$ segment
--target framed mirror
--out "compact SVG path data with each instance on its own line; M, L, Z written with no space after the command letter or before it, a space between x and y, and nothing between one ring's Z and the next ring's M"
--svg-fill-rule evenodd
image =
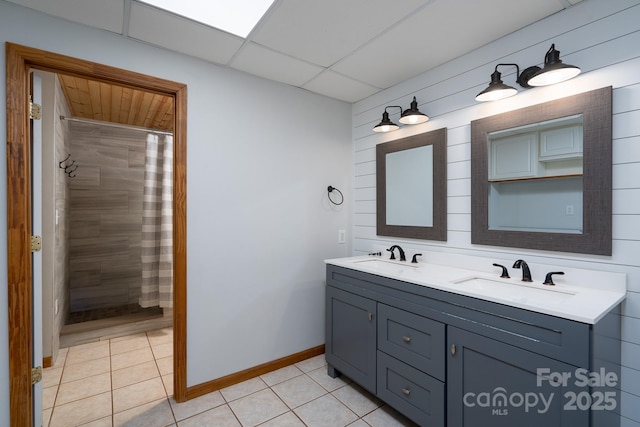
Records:
M612 87L606 87L561 99L477 120L471 122L471 161L472 244L477 244L603 255L611 255L612 151Z
M377 145L376 152L377 235L429 240L446 241L447 235L446 211L447 207L446 172L446 128L436 130Z

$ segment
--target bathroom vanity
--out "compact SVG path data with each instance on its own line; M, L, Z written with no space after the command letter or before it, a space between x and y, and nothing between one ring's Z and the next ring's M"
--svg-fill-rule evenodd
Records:
M326 260L326 355L329 375L333 377L343 374L421 426L519 426L619 426L620 330L619 305L625 296L626 278L614 277L619 285L604 289L566 285L546 286L538 282L519 284L519 278L501 279L494 270L480 271L423 262L415 264L365 256Z

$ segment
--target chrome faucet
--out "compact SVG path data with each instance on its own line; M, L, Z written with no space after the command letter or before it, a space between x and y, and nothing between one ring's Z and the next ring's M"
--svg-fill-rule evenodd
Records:
M386 250L392 253L391 254L390 259L397 259L395 258L394 249L396 249L397 248L399 252L400 261L406 261L406 258L404 250L398 245L394 245L390 247L390 248Z
M513 268L521 268L522 270L522 281L528 282L532 282L531 273L529 268L527 264L524 260L518 260L513 264Z

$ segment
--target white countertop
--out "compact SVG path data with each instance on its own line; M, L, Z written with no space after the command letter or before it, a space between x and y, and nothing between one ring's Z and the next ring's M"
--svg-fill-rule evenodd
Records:
M589 276L598 278L599 282L611 281L610 286L603 282L601 286L591 284L579 285L572 282L570 277L553 275L555 286L544 285L534 277L534 282L522 282L520 278L521 270L511 270L512 279L500 279L500 269L496 267L492 272L475 270L454 266L425 262L413 263L390 260L386 257L374 256L357 256L352 257L324 260L328 264L373 274L435 289L476 298L589 324L595 324L607 313L626 298L626 276L614 272L609 279L599 271L589 275L576 274L582 280ZM563 271L562 266L547 271ZM620 286L622 280L624 287ZM486 262L491 265L490 260Z

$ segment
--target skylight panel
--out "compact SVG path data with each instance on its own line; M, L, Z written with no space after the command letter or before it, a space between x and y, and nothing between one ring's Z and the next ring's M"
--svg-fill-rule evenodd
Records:
M246 39L247 36L270 7L274 0L142 0L143 2L182 16L242 37Z

